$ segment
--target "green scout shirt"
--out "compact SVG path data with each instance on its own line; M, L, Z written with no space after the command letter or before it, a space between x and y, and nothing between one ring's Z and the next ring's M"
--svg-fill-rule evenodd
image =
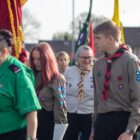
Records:
M2 134L10 131L17 130L26 126L26 116L25 114L34 110L37 110L41 108L38 101L35 91L34 86L34 77L32 71L22 63L13 57L9 55L0 67L0 134ZM14 64L16 65L18 69L16 70L14 69L13 71L8 67L12 65L10 64Z

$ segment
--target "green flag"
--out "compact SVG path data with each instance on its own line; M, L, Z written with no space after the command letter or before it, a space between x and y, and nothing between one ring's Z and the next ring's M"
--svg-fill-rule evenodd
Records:
M77 49L82 45L87 45L88 44L89 32L89 24L91 15L92 5L92 0L90 0L90 5L88 14L83 26L83 27L80 31L77 42L76 43L74 51L76 54ZM75 63L75 60L73 57L72 65L76 64Z

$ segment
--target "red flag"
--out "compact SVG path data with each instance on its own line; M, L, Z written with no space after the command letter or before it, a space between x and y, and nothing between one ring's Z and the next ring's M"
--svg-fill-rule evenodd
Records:
M7 0L0 0L0 29L6 29L12 32L12 29L10 19L10 15L9 13ZM16 34L17 37L17 17L18 14L18 16L19 25L21 25L22 15L21 7L20 5L20 1L18 0L16 0L16 6L15 8L14 1L12 0L10 0L11 8L13 17L11 18L13 18L14 26ZM17 16L16 12L17 10Z
M89 37L88 46L92 49L94 57L95 56L96 56L94 44L94 36L93 32L92 21L90 21L89 32Z
M22 45L23 41L24 41L24 37L23 36L21 27L22 15L22 9L21 9L24 4L27 0L0 0L0 29L6 29L12 32L14 37L15 45L13 49L12 47L12 55L18 59L21 61L27 59L26 54L26 52L22 50L24 50L24 49ZM21 56L19 55L22 55L22 58L24 53L25 58L21 60L20 59L21 59Z

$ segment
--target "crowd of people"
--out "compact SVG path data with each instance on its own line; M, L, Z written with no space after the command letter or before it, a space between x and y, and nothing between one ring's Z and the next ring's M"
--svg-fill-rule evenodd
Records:
M12 33L6 30L0 30L0 140L138 140L139 135L140 117L140 61L136 55L134 55L129 45L123 45L120 43L121 39L121 35L120 28L112 21L105 21L93 29L95 46L104 54L96 60L92 50L89 46L85 45L80 46L77 51L75 57L76 62L74 66L70 66L70 58L67 52L61 51L55 54L50 45L46 42L37 43L30 52L28 66L11 56L11 49L14 44L14 39Z

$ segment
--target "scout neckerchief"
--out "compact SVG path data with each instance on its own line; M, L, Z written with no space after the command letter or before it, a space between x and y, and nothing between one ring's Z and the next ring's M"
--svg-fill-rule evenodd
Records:
M111 66L112 62L118 58L125 52L126 48L122 46L121 46L117 52L110 58L108 56L106 52L105 55L105 59L107 62L107 66L105 75L104 86L102 96L103 99L106 100L108 96L109 81L110 79Z
M35 74L36 87L36 94L39 95L39 93L43 87L42 76L42 72L41 71L37 71L36 76Z
M36 89L36 94L38 95L41 90L43 87L42 83L41 85L39 85Z
M92 70L93 66L91 65L88 70L82 71L84 70L81 70L78 66L77 68L78 70L81 74L80 83L79 81L78 87L79 87L78 91L79 93L78 98L81 99L84 97L84 89L83 85L84 79L85 74L86 74Z

